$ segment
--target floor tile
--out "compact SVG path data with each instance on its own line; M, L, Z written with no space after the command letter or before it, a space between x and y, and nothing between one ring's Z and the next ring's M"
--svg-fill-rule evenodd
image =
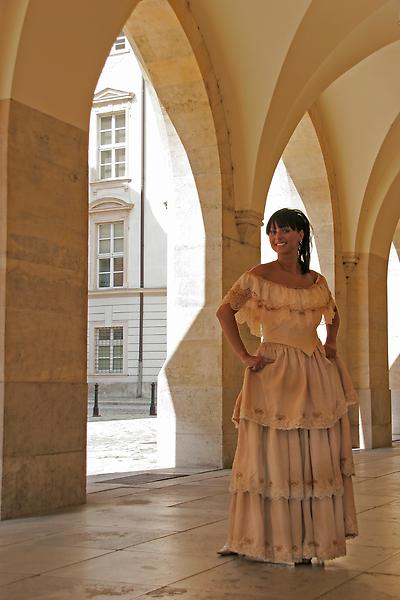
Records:
M393 503L394 500L393 496L373 495L362 494L355 490L355 501L357 513L360 513L366 510L388 504Z
M332 591L320 597L321 600L400 600L400 577L386 575L366 574L362 574L339 586Z
M187 501L214 497L226 493L218 490L211 486L177 485L174 487L166 488L143 492L130 496L128 495L116 500L119 505L139 505L160 504L166 506L172 506Z
M104 579L108 581L126 581L144 585L149 585L154 588L172 584L181 579L210 569L221 562L220 558L216 556L199 558L199 557L176 555L165 555L135 551L115 551L106 556L93 559L52 572L53 576L77 579ZM233 559L226 557L222 562Z
M12 573L0 572L0 586L2 586L19 580L28 578L33 576L33 574L31 573Z
M125 548L128 550L142 551L147 553L164 554L186 555L204 557L215 557L217 550L223 546L225 542L228 528L227 521L193 529L189 531L184 532L147 542L131 548Z
M362 517L363 513L358 517L359 536L348 541L349 546L353 544L357 545L396 548L400 548L400 522L380 521L374 521L369 519L365 519Z
M325 561L325 570L338 569L345 568L354 571L364 571L393 556L399 552L399 548L371 546L363 546L359 544L347 544L347 555L333 560Z
M378 478L378 481L375 479L364 481L360 483L355 485L355 492L361 494L365 494L373 496L391 496L394 500L399 494L399 488L400 482L391 480L384 481L384 478Z
M400 551L398 554L368 569L368 572L399 576L399 593L400 591Z
M143 586L130 582L95 581L60 578L44 575L35 577L9 585L2 589L2 592L7 595L7 600L70 600L132 600L137 597L142 596L151 589L151 586Z
M176 533L174 530L170 530L162 529L160 530L148 528L140 530L137 523L134 530L125 525L118 528L110 527L96 527L74 528L67 533L45 536L37 541L37 546L68 546L88 548L97 548L113 550L122 549L153 540Z
M138 489L134 490L131 488L118 487L111 490L106 490L88 494L87 497L87 504L96 503L113 503L117 500L124 497L129 496L135 496L136 494L140 494L141 490Z
M216 496L204 498L182 502L175 504L175 508L183 509L187 510L188 509L203 511L212 511L212 514L219 516L222 518L226 517L228 514L230 500L230 496L227 494L221 494Z
M233 592L229 589L227 590L205 589L200 590L182 587L179 583L173 586L167 586L148 593L140 600L149 600L153 599L166 600L170 600L174 599L179 600L246 600L259 599L263 598L265 600L279 600L275 593L270 591L266 588L261 595L254 596L256 595L240 592ZM306 600L309 600L308 595Z
M108 553L107 549L102 550L98 549L51 546L42 546L30 542L7 547L0 548L0 571L11 573L15 572L19 573L22 567L26 572L38 574L67 565L69 565Z
M381 460L371 461L357 465L356 472L358 477L379 477L394 473L399 472L399 465L397 459L388 459L382 458Z
M375 521L400 521L400 504L396 503L389 503L382 506L370 509L363 512L359 514L359 518L365 519L369 519Z
M243 599L260 598L273 598L277 600L298 600L302 598L313 600L343 582L355 576L358 572L345 569L327 570L317 566L307 567L296 567L280 565L270 565L266 563L253 562L238 558L219 567L183 580L176 584L179 588L202 590L212 590L216 592L228 590L233 593L242 594Z
M400 460L400 447L355 453L358 468L355 489L360 531L359 537L348 542L348 556L325 563L325 568L315 566L298 568L247 561L243 558L219 557L215 551L224 544L227 528L230 472L192 473L187 477L133 488L101 483L101 478L91 483L91 487L105 485L104 491L92 494L87 505L57 511L48 516L24 518L0 523L0 594L7 589L5 600L92 600L117 598L121 600L178 597L184 600L287 600L303 598L307 600L386 600L400 597Z

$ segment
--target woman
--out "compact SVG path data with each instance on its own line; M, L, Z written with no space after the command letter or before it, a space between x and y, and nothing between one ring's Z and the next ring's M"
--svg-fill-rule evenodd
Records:
M228 541L219 554L243 554L254 559L283 563L309 564L314 556L319 562L346 554L345 540L358 534L351 477L353 472L348 405L356 401L356 395L345 367L336 353L336 340L339 324L339 315L324 277L309 268L311 242L309 221L302 211L284 208L273 214L267 225L270 244L277 255L277 261L259 265L243 274L231 288L217 312L223 331L234 351L246 367L243 386L235 405L233 420L239 430L238 441L232 472ZM251 333L263 338L256 355L249 355L240 337L237 324L247 322ZM323 316L328 331L325 346L319 340L316 330Z

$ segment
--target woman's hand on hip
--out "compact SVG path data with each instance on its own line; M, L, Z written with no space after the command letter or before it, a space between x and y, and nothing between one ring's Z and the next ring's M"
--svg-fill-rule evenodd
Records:
M259 355L255 356L249 354L241 359L244 365L253 371L259 371L263 369L267 364L273 362L273 360L267 358Z

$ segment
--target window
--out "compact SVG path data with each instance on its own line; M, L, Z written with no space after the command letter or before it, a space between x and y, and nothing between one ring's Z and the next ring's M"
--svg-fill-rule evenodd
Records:
M124 222L120 221L113 223L102 223L98 224L98 256L97 260L98 284L98 288L107 288L122 287L124 282Z
M112 52L117 52L121 51L126 50L127 46L127 42L126 37L122 31L117 37L114 43L112 48Z
M95 367L96 373L121 373L123 370L123 327L102 327L100 328L96 328L96 362Z
M99 119L99 170L100 179L108 179L126 177L126 117L125 112L121 112L110 115L100 116Z

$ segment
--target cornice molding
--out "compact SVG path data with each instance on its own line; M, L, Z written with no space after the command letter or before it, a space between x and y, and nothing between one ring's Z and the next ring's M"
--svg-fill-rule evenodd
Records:
M132 92L110 88L105 88L94 94L93 101L93 106L99 106L110 103L132 101L136 99L136 95Z
M129 203L121 199L110 197L93 200L89 204L89 213L95 213L120 210L126 211L130 211L134 207L134 203Z

